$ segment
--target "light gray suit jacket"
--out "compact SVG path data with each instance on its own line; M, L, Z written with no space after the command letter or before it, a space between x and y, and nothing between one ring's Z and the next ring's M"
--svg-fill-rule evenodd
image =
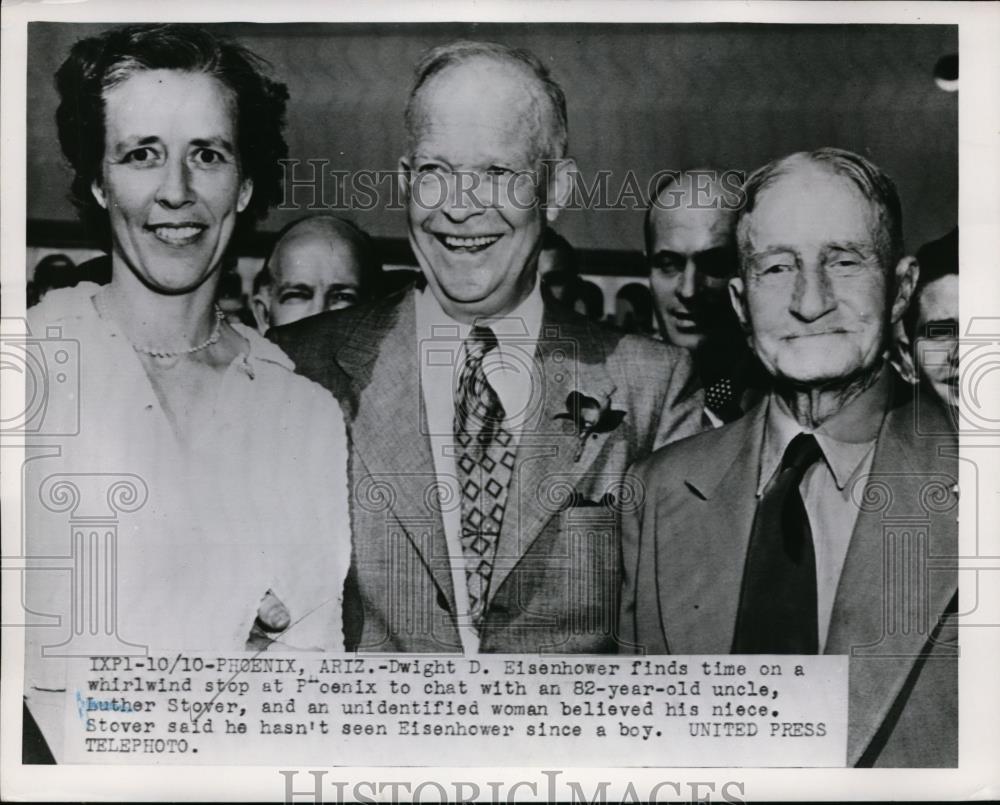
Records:
M952 426L936 400L922 394L890 409L880 431L869 476L861 481L854 498L861 506L836 594L825 654L850 654L848 766L955 766L957 762L957 631L953 612L957 603L957 438L952 435L920 436L914 408L920 405L920 424L925 433L948 434ZM623 513L624 575L621 626L636 652L654 654L726 654L731 651L745 561L756 507L756 491L767 401L738 421L661 449L633 469L633 480L647 490L644 506Z
M480 649L485 652L614 652L618 648L617 624L621 553L612 506L632 493L621 486L628 466L661 444L701 430L701 393L693 391L688 353L641 337L612 332L576 315L547 305L535 354L541 380L520 438L491 585L492 592L480 628ZM273 338L293 359L299 371L330 389L343 405L352 444L350 468L354 562L344 607L349 648L380 651L460 652L452 577L421 390L414 294L412 287L379 302L313 317L274 331ZM579 430L572 421L555 417L566 410L566 398L574 389L600 401L610 392L613 408L626 412L618 428L589 437L578 460Z

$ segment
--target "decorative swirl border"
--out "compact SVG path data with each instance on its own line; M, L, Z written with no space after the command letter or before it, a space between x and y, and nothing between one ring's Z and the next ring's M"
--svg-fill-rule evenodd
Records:
M65 476L54 475L44 479L39 489L39 498L42 505L53 512L63 512L76 509L80 501L80 492L79 487Z
M432 479L427 485L424 491L424 503L428 510L435 512L441 512L450 511L460 506L462 498L458 492L458 478L451 477L452 484L442 479Z
M920 504L927 512L941 513L946 512L954 508L957 503L957 495L953 494L954 483L949 484L945 479L935 479L925 484L921 487L919 495Z
M870 476L862 476L853 483L851 490L851 500L862 512L886 512L891 506L894 499L894 495L891 485L886 481Z
M118 512L131 513L142 507L148 499L148 488L144 480L138 476L132 475L115 482L108 488L106 497L109 507Z
M576 490L581 483L589 479L596 479L603 482L604 493L599 500L592 501L617 513L634 513L642 507L646 498L646 489L641 480L633 476L625 476L608 481L609 474L570 476L572 475L550 477L535 490L536 499L542 508L552 514L560 512L577 504L583 497Z
M373 513L382 513L388 511L394 507L397 497L395 489L391 483L384 477L368 475L356 485L354 492L354 498L357 505L366 511Z

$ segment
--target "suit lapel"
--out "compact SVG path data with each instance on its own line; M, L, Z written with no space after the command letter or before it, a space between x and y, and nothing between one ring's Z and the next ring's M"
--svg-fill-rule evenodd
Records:
M865 489L862 509L857 519L837 591L825 653L851 655L848 766L855 765L881 725L919 656L926 652L929 635L957 589L957 574L946 569L932 570L935 559L957 556L957 528L952 487L957 481L957 462L937 456L938 441L927 437L914 439L913 406L907 405L890 411L884 422ZM937 503L927 507L926 499L940 493Z
M897 407L887 415L878 440L868 484L839 583L825 653L850 655L848 765L855 765L881 727L919 657L928 650L928 637L956 593L958 576L948 564L958 555L955 498L947 499L957 478L957 461L937 456L941 440L914 437L913 405ZM668 651L682 654L729 653L756 503L756 487L766 410L766 400L744 418L712 434L719 440L703 447L711 459L697 464L685 479L686 494L674 501L669 495L657 502L656 521L671 523L671 533L657 538L655 559L661 626ZM949 427L943 415L930 422L931 405L923 405L920 422L930 433L947 433Z
M700 463L686 476L681 498L675 503L666 498L657 503L656 522L671 522L671 534L657 535L655 556L661 624L670 653L695 654L726 654L731 649L744 567L756 505L757 470L763 435L766 400L743 418L712 434L719 441L705 447L705 455L711 458Z
M446 538L439 507L428 505L428 493L435 482L435 467L422 406L414 294L411 289L396 304L377 308L356 328L354 336L338 353L338 361L351 378L358 406L352 429L352 448L364 471L357 474L363 484L365 476L370 476L372 484L387 483L394 498L392 512L437 584L448 598L453 613L455 606ZM430 545L415 536L414 521L425 520L432 517ZM355 490L355 497L364 498L364 490Z
M577 426L569 420L554 417L566 411L566 397L575 389L602 402L609 393L615 408L614 383L605 368L604 348L586 323L561 315L557 309L547 305L535 354L539 374L534 379L541 397L527 416L518 445L491 588L497 591L540 534L547 522L567 505L568 494L591 467L614 431L587 438L582 454L576 459L580 441Z

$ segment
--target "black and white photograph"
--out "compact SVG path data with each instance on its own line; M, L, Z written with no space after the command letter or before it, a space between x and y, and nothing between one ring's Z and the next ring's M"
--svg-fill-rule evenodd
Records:
M751 801L759 799L968 799L1000 795L995 765L1000 562L996 506L1000 465L1000 68L998 4L795 3L537 3L372 5L372 9L214 2L174 7L96 3L3 8L2 410L4 799L250 799L276 801Z

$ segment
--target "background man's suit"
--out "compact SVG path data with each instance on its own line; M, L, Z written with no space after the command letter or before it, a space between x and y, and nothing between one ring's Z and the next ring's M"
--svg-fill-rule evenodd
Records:
M916 435L915 404L912 397L888 411L879 434L870 475L852 499L863 501L838 586L825 654L850 654L848 761L849 766L957 766L957 634L953 616L941 624L945 611L955 612L957 600L957 496L957 458L938 455L939 446L957 453L957 439ZM635 477L647 487L645 506L633 515L625 514L622 528L625 570L621 629L635 644L634 650L654 654L730 654L745 562L757 500L755 496L767 400L738 421L660 450L634 468ZM947 434L951 428L936 400L920 396L920 426L926 433ZM904 551L905 531L915 538L926 529L926 550ZM904 571L917 586L906 592ZM894 570L886 584L887 557ZM931 566L925 576L922 562L929 556Z
M575 314L546 305L535 357L542 379L538 402L522 428L494 570L489 603L479 627L481 652L616 652L617 603L620 586L620 548L606 494L621 498L620 484L628 465L658 446L700 430L701 396L691 390L690 362L685 353L647 339L608 331ZM354 574L345 602L349 648L353 631L362 650L454 652L462 648L455 623L455 598L421 393L414 288L372 304L310 318L271 332L302 373L330 389L343 404L352 442L351 476ZM567 395L576 390L601 402L610 393L612 408L626 412L619 426L586 439L581 453L578 424L555 416L567 411ZM585 528L590 514L601 520L599 528Z

